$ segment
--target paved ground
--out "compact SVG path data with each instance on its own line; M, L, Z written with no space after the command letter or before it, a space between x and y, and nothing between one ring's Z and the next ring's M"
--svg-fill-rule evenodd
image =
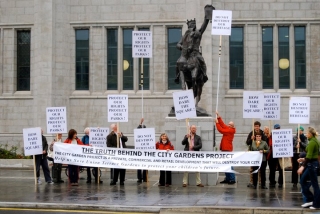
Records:
M281 189L277 188L268 190L247 188L248 174L238 175L236 184L232 185L221 184L211 187L204 187L188 186L186 189L181 186L159 187L157 181L159 176L158 172L153 171L149 173L149 182L140 184L136 182L136 171L128 171L126 175L127 179L124 186L110 186L109 171L102 171L102 179L104 183L100 185L93 184L86 184L86 171L80 174L81 179L78 186L69 186L66 175L63 172L63 178L66 183L49 185L44 182L42 171L41 173L43 184L39 185L34 185L33 170L7 169L0 169L0 207L48 208L77 209L102 210L109 211L163 213L183 213L194 212L211 213L215 210L226 211L232 209L238 210L237 213L278 213L282 213L286 210L290 213L307 213L308 209L301 209L302 199L299 186L297 189L292 189L291 183L286 183L286 188ZM291 172L286 172L287 181L290 181ZM224 175L220 172L219 182L223 179ZM257 212L260 207L263 212Z

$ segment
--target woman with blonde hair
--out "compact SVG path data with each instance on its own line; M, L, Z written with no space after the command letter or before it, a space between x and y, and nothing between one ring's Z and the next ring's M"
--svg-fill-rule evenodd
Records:
M310 209L320 209L320 194L317 176L317 172L319 167L318 157L319 153L319 142L316 137L317 137L317 133L315 129L310 126L307 131L307 137L309 142L306 148L306 158L299 158L297 162L302 163L302 166L298 169L297 173L302 175L300 181L301 186L302 190L302 194L307 198L307 202L301 205L303 208L310 207ZM309 180L311 181L311 185L313 189L314 194L313 195L309 188L311 186L306 182Z

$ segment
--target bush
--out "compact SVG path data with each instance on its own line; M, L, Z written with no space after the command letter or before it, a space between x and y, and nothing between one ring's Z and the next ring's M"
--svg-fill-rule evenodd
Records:
M28 159L31 157L29 156L24 156L24 154L17 154L18 147L16 146L12 146L10 150L8 150L8 144L2 145L1 143L0 145L0 159Z

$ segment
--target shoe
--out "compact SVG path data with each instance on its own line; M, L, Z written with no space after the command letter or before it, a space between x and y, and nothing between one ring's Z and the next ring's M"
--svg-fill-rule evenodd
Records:
M183 184L182 187L187 187L187 184Z
M297 188L297 183L294 183L293 186L293 188Z
M200 187L204 187L204 185L203 184L199 184L196 186Z
M47 184L54 184L54 182L52 181L48 181Z
M87 180L86 182L87 184L91 183L91 180Z
M305 208L309 207L313 205L313 202L308 202L303 204L302 203L301 207Z
M164 186L168 187L171 185L167 184Z
M262 186L261 189L269 189L265 186Z
M253 185L253 189L258 189L256 188L258 187Z
M138 179L137 181L138 183L142 183L142 179Z
M104 182L101 180L100 179L99 184L102 184ZM99 181L95 181L96 185L98 182Z
M124 182L120 182L120 185L123 186L124 184Z
M276 185L274 184L269 184L270 189L271 188L275 188Z
M311 206L312 207L308 207L313 210L320 209L320 208L318 208Z
M160 186L164 186L166 185L160 184L157 185Z
M249 187L254 187L254 185L250 183L246 186Z
M116 182L111 181L110 183L111 187L112 185L116 185Z
M229 181L228 184L231 185L235 184L237 182L235 181Z
M58 180L57 183L64 183L64 181L62 180Z
M37 180L37 184L40 184L38 185L42 184L41 180Z
M282 188L283 186L284 185L280 184L279 183L278 188Z
M229 183L229 181L225 180L224 180L220 182L220 184Z
M78 183L74 183L74 186L78 186Z
M75 183L71 183L71 186L75 186Z

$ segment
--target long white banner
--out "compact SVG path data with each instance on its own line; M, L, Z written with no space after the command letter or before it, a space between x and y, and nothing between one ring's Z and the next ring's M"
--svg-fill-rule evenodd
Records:
M214 172L224 172L231 171L230 166L261 166L262 154L258 152L209 152L197 151L193 152L172 150L168 151L162 150L142 150L128 149L106 148L101 148L68 144L54 144L54 162L59 163L83 166L114 168L137 169L159 170L180 171L191 171Z

